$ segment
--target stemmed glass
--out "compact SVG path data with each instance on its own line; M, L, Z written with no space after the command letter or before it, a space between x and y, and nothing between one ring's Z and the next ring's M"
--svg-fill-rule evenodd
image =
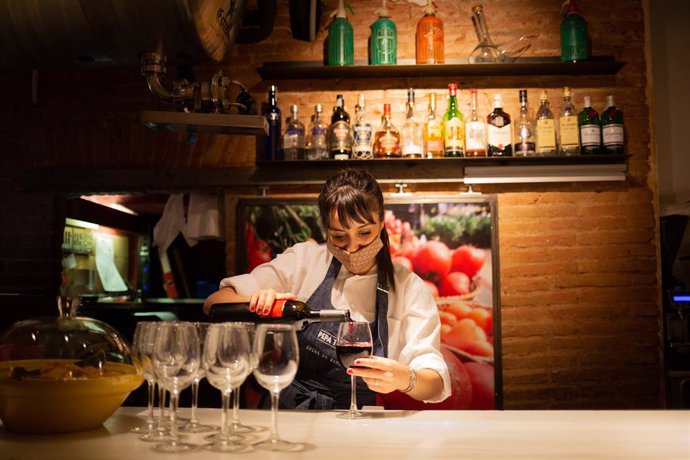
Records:
M232 419L229 428L230 433L235 434L239 434L251 432L255 430L254 427L242 424L239 417L240 397L240 388L237 388L233 393L233 400ZM246 328L250 346L250 349L254 339L255 329L255 323L243 322L241 323ZM255 355L251 349L250 352L250 373L256 365Z
M228 410L232 392L237 390L251 371L250 357L251 349L246 326L241 323L220 323L210 325L207 334L204 346L202 359L208 381L213 386L221 391L222 399L221 432L213 443L204 447L210 450L220 452L246 450L248 446L235 442L235 437L230 435L228 427Z
M155 323L148 321L141 321L136 324L133 340L132 352L133 356L139 364L140 372L147 382L147 413L145 425L135 427L131 430L136 433L146 434L154 432L157 427L153 412L154 408L155 390L155 375L153 371L150 356L146 351L147 345L152 345L152 341L148 344L149 332Z
M214 431L217 429L213 426L201 424L197 418L199 383L205 376L205 371L204 367L200 365L198 370L191 384L192 397L191 410L191 416L190 421L179 429L179 432L186 433L201 433ZM193 323L197 330L200 344L203 350L203 346L209 325L209 323L198 322Z
M196 446L182 442L177 431L177 418L179 395L182 390L191 384L197 373L200 363L200 347L197 329L193 323L183 322L164 322L159 326L153 356L153 368L159 383L170 393L170 430L171 440L154 446L155 450L163 452L179 452L193 450Z
M279 438L277 424L277 418L278 404L280 391L288 386L294 378L298 369L299 357L299 349L294 325L284 324L260 324L257 328L254 340L254 351L256 363L253 373L258 383L270 392L271 398L271 434L269 439L256 444L258 448L275 451L292 451L301 450L303 446Z
M342 366L346 368L352 367L356 359L371 356L373 348L371 330L368 322L358 322L353 321L340 323L336 340L336 354ZM369 415L363 412L358 410L356 395L356 376L351 375L351 399L350 408L347 412L339 413L337 416L341 418L352 419L369 417Z

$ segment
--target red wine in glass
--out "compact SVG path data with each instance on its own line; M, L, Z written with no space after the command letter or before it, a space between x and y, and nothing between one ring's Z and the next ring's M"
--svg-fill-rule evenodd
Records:
M353 367L360 367L353 365L355 360L359 358L366 358L372 354L372 343L360 342L358 343L342 343L336 345L336 354L342 366L346 368Z

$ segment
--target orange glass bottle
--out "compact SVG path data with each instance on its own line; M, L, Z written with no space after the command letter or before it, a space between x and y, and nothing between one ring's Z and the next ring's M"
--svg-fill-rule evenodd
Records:
M444 39L444 34L443 23L439 18L434 15L436 11L431 0L428 0L424 10L424 16L418 21L416 31L416 64L437 64L445 62Z

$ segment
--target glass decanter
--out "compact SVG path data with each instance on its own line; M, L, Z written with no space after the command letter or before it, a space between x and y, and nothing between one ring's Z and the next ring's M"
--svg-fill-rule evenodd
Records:
M470 54L469 63L502 63L505 57L500 48L493 43L490 37L487 25L485 19L482 5L476 5L472 7L473 15L473 20L479 43Z

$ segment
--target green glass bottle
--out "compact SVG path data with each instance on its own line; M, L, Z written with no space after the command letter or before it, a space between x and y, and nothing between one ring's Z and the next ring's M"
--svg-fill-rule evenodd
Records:
M587 32L587 23L577 8L575 0L569 0L568 2L566 14L561 23L560 33L561 35L561 62L575 62L589 59Z
M375 65L389 65L397 63L397 28L394 22L390 18L390 13L386 6L386 0L382 0L383 4L381 9L377 10L379 17L371 26L371 33L369 43L370 64Z
M326 61L328 65L354 65L354 38L353 27L347 18L343 0L339 0L339 5L334 19L328 27L327 48L327 57Z

